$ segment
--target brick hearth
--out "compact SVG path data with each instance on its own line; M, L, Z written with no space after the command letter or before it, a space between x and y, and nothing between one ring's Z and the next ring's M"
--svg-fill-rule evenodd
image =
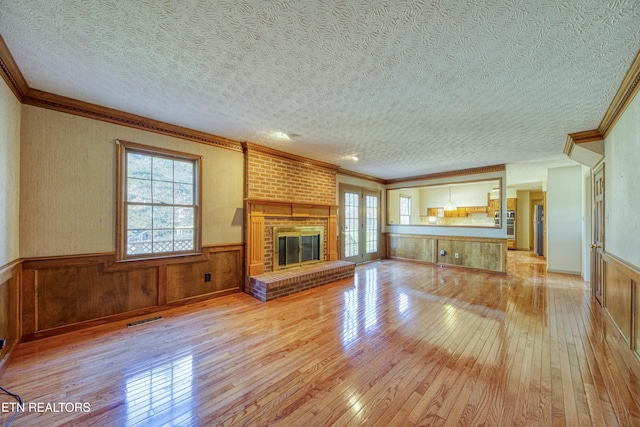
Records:
M245 290L249 294L262 301L267 301L340 280L353 277L355 270L355 263L340 260L336 261L331 261L304 267L290 269L282 271L271 272L249 277L249 283Z

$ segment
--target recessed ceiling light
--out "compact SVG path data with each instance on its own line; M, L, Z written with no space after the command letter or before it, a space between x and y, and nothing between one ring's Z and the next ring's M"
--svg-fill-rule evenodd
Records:
M360 160L359 159L357 155L346 155L341 157L341 160L346 161L352 161L356 162Z
M274 135L275 136L278 138L288 140L290 140L290 135L284 132L275 132Z
M284 131L278 131L273 133L273 135L277 138L286 140L290 140L296 137L297 137L301 136L299 134L283 132Z

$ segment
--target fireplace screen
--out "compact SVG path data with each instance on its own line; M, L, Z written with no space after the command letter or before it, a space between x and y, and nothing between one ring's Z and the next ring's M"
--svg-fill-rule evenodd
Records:
M274 270L302 265L321 261L323 256L324 231L323 227L299 227L295 228L274 228Z

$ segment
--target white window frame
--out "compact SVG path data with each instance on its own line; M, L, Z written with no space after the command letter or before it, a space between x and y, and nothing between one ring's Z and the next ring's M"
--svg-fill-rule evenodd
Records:
M399 204L400 220L400 224L403 225L410 225L411 223L411 208L412 210L411 201L411 196L404 195L400 195ZM408 212L404 212L403 209L403 199L407 201Z

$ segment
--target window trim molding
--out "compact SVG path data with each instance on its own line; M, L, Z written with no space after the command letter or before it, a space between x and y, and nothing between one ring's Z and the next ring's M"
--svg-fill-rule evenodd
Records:
M410 195L406 195L400 194L399 197L399 213L400 223L399 225L410 225L411 223L412 209L413 208L412 203L412 198ZM409 210L408 215L403 215L402 212L402 200L403 198L407 200L408 200L408 206ZM402 221L403 216L408 216L409 220L408 224L404 224Z
M133 262L202 255L202 156L174 150L115 139L117 155L116 164L116 262ZM195 220L194 247L193 251L181 253L174 252L170 253L146 254L133 257L126 254L126 216L124 212L126 205L125 197L126 171L126 154L131 151L136 151L169 158L194 161L195 165L194 193L195 203Z

